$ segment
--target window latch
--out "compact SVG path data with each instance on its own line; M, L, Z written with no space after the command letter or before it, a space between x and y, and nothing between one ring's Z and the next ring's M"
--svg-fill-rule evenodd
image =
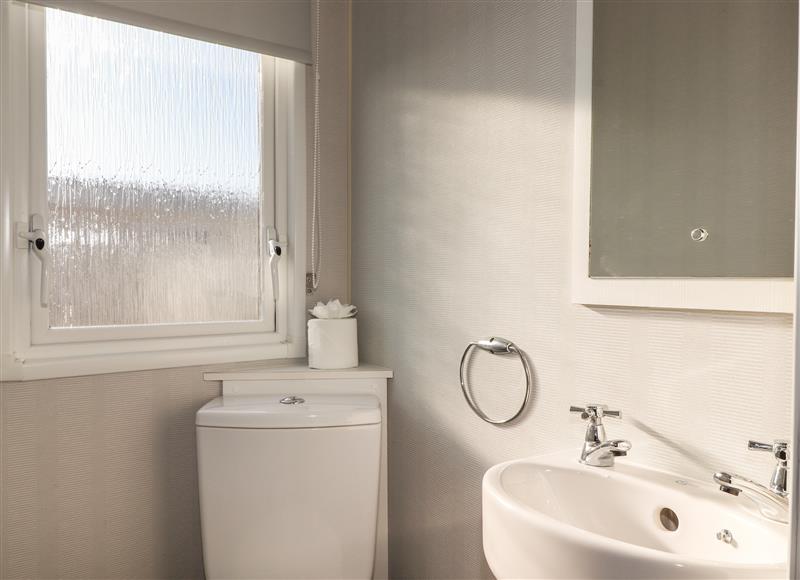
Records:
M269 263L271 274L273 299L277 304L279 297L279 280L278 263L282 255L285 243L280 241L275 227L267 227L267 240L269 255Z
M17 222L16 227L17 236L16 239L16 247L19 249L32 250L33 254L41 261L39 300L42 308L48 308L48 285L47 281L48 269L47 238L44 228L44 220L40 214L32 214L29 223Z

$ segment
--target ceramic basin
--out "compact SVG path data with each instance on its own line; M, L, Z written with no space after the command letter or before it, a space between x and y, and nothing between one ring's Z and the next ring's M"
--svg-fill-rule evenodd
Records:
M580 464L575 454L560 453L497 464L488 470L483 479L483 542L485 555L494 574L499 578L638 578L752 578L785 578L788 549L788 526L770 521L760 515L755 504L743 496L735 497L723 493L712 483L689 480L675 475L634 465L619 459L613 468L590 467ZM724 529L730 532L729 543L717 537Z

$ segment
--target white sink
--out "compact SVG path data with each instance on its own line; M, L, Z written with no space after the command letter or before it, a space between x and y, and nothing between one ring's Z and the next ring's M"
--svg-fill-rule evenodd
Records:
M760 515L755 505L743 495L736 497L720 492L715 484L682 479L678 476L637 466L618 459L614 467L606 468L585 466L579 463L575 453L560 453L497 464L488 470L483 479L483 542L485 555L494 574L499 578L638 578L660 579L681 578L785 578L788 549L788 526L767 520ZM730 532L732 539L729 544L716 537L723 529ZM676 519L665 508L677 517L677 529L669 531Z

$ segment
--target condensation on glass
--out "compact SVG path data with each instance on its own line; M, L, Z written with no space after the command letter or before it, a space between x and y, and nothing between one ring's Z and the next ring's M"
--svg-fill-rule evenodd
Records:
M259 239L261 192L261 55L48 8L46 17L47 163L48 232L51 245L50 328L257 320L261 313L261 253Z

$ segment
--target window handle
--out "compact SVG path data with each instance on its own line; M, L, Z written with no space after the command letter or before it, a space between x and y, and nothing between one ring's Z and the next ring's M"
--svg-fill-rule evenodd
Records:
M49 260L47 244L47 238L44 228L44 221L41 215L37 214L31 215L29 225L21 222L17 224L17 233L19 241L17 247L21 249L27 249L32 250L34 254L41 262L40 283L40 290L39 295L41 308L48 308L48 284L47 280L48 272Z
M278 238L278 234L276 228L272 227L267 227L267 237L269 256L269 263L271 275L273 293L273 299L277 304L279 297L279 280L278 263L282 255L284 243L280 242Z

